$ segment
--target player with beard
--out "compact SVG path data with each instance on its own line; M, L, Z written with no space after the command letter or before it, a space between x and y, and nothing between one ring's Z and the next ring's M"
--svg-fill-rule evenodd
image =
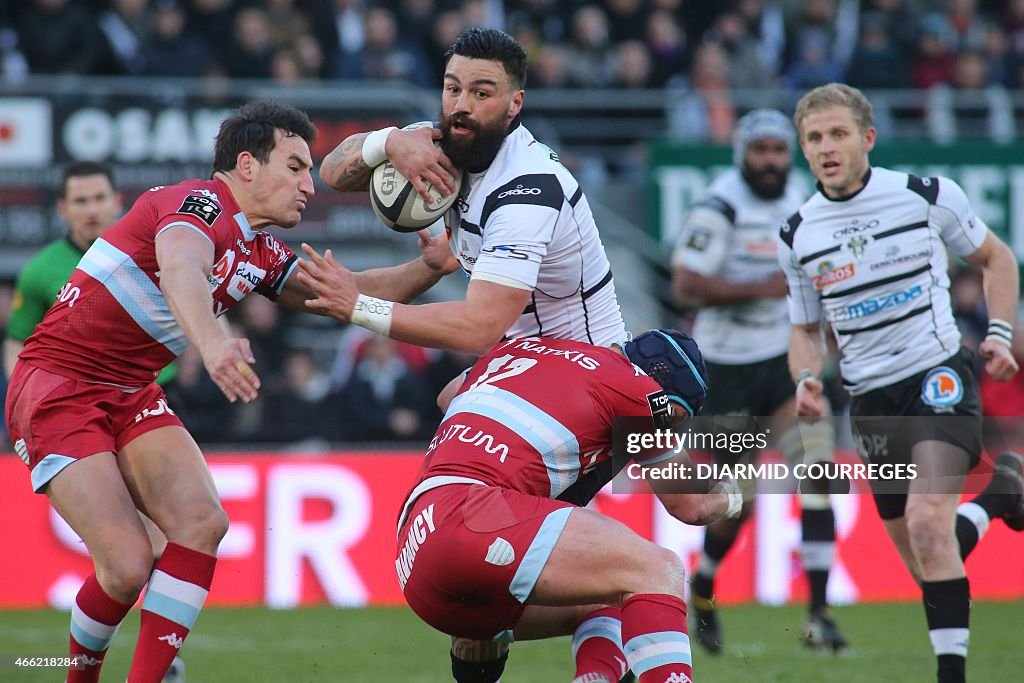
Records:
M398 340L435 348L485 353L505 337L547 336L604 346L623 341L626 335L608 262L589 204L579 184L551 149L536 140L520 121L526 75L526 53L520 44L502 30L473 28L463 31L446 53L440 127L424 123L402 129L390 128L350 136L324 159L319 175L330 186L341 191L367 191L373 167L387 159L426 197L426 183L451 190L453 174L464 172L460 198L444 216L455 259L470 279L464 301L402 306L361 294L347 269L305 247L312 261L304 262L299 277L320 295L307 303L310 308L365 327Z
M694 336L702 341L711 387L703 414L719 416L745 416L729 420L728 428L747 432L754 428L747 416L796 416L794 385L786 365L790 327L786 301L786 281L777 263L776 234L779 226L809 194L803 183L790 170L795 131L786 116L773 109L756 109L738 120L733 137L734 168L719 177L694 207L682 229L673 257L673 292L680 305L700 307L694 324ZM802 532L801 555L810 585L810 615L804 631L804 642L811 647L839 651L847 645L828 611L826 589L835 549L835 524L826 485L800 492ZM691 585L697 642L712 654L722 649L722 637L715 608L714 579L720 563L734 543L743 521L750 515L749 504L740 517L718 521L708 527L699 566ZM833 460L834 435L828 422L798 425L791 419L774 423L770 432L781 435L777 444L791 465ZM714 452L716 461L729 464L756 457L756 451L738 454Z
M502 339L543 335L604 346L624 342L626 335L609 264L594 218L580 185L550 148L536 140L520 120L526 76L526 52L516 40L500 30L473 28L463 31L446 52L440 122L436 128L430 122L351 135L324 159L319 176L338 191L367 191L373 168L388 158L428 201L427 184L452 192L454 175L464 172L460 196L444 218L455 259L469 278L465 300L406 306L368 296L358 290L350 272L327 255L322 257L304 244L311 261L302 261L299 279L319 294L306 306L346 322L351 322L399 340L430 347L484 354ZM490 683L499 679L508 653L506 644L458 639L453 644L453 676L462 683ZM462 378L456 378L438 401L447 404Z

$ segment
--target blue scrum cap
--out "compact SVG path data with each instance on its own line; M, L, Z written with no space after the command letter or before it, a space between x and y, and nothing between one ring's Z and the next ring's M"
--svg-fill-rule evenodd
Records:
M688 335L673 329L656 329L648 331L625 343L623 349L627 358L657 382L666 392L669 398L682 405L692 415L698 415L706 398L708 387L707 373L702 355L696 342Z

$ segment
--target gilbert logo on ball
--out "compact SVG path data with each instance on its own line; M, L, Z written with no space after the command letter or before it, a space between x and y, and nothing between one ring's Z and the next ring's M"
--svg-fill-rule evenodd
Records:
M446 197L428 184L428 189L432 199L429 203L423 200L411 182L398 172L390 161L386 161L374 168L371 178L370 186L371 206L378 218L391 229L400 232L414 232L429 226L438 220L454 203L458 197L462 181L461 173L455 180L455 191Z

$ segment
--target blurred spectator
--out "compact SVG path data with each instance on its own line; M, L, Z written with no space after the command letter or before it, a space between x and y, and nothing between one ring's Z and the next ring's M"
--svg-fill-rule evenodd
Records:
M982 275L977 269L956 267L951 276L950 297L954 317L961 332L963 345L975 349L984 338L987 332L988 318L984 300Z
M185 12L175 0L156 0L150 20L150 30L144 43L143 51L146 75L157 76L197 77L202 75L206 69L209 61L209 51L205 43L194 34L185 30L186 22Z
M324 52L320 44L313 35L306 34L297 38L292 46L299 63L304 78L316 78L324 76L326 65Z
M256 440L269 443L296 442L312 439L330 441L346 438L339 413L347 411L347 407L341 408L328 397L329 377L319 369L311 351L304 349L293 349L288 351L284 359L282 380L278 386L265 391L261 399L262 417Z
M956 37L956 50L979 50L984 47L986 27L987 23L985 17L979 13L977 0L946 0L947 10L945 16Z
M1013 84L1019 87L1024 86L1024 78L1020 77L1021 69L1024 65L1024 0L1008 0L1006 6L1002 23L1006 30L1009 54L1009 68L1014 79Z
M616 50L611 83L611 87L627 89L644 89L653 87L652 72L652 60L645 44L637 39L620 43ZM623 114L628 116L628 111Z
M303 67L298 54L295 50L287 47L280 47L274 53L271 65L271 78L276 84L287 87L296 85L306 77Z
M799 88L810 88L828 81L818 82L822 76L831 74L840 76L829 80L841 80L853 54L857 43L859 18L858 0L803 0L798 12L792 13L787 22L785 75L788 82ZM800 86L800 82L806 82L810 85Z
M180 418L198 443L229 442L237 438L234 426L237 415L232 406L205 370L201 356L195 346L190 344L177 360L177 373L172 383L165 388L170 406Z
M414 48L400 43L395 18L390 10L380 7L373 7L366 12L364 22L364 44L359 52L342 52L335 64L333 77L343 79L368 80L400 80L416 84L436 82L434 76L426 72L426 58Z
M913 87L927 89L939 83L951 83L956 58L955 49L956 36L944 17L937 14L928 14L921 20L918 47L912 68Z
M907 75L907 62L888 32L885 18L882 14L875 12L863 15L861 23L861 39L852 59L847 75L847 83L862 89L900 88L909 86Z
M435 397L428 396L429 386L424 377L412 373L399 353L394 340L374 334L366 344L362 357L356 362L352 374L340 394L347 424L349 438L362 441L427 439L437 425L437 421L425 419L424 415L436 415L436 411L430 407Z
M714 26L706 36L706 41L718 43L725 51L729 60L729 81L734 88L765 88L772 87L776 80L774 72L762 62L762 55L755 38L749 31L748 25L738 13L726 12L719 16Z
M293 46L301 36L308 35L311 29L310 18L299 8L296 0L263 0L264 11L268 21L271 42L278 47Z
M85 74L96 73L103 55L104 45L102 35L93 16L80 0L31 0L30 4L19 12L17 21L18 45L33 74Z
M99 15L99 25L105 39L104 55L97 68L97 73L117 75L123 74L138 75L144 71L143 43L148 24L148 0L111 0L109 9Z
M247 338L256 361L254 369L260 377L280 376L285 358L290 350L284 336L288 326L287 311L264 296L250 296L242 300L233 310L230 315L233 322L239 326L239 336Z
M1013 72L1009 49L1009 42L1007 34L998 24L991 23L986 26L985 31L984 43L981 51L986 61L990 81L1009 88L1014 87Z
M920 8L911 6L912 0L865 0L862 7L863 16L870 13L880 17L886 33L896 49L908 63L917 50Z
M607 15L609 27L610 40L614 43L619 44L636 39L644 34L647 24L647 17L649 13L645 3L640 0L606 0L603 4Z
M832 56L831 39L827 31L819 27L807 27L802 31L797 39L794 59L782 78L788 87L801 91L805 91L827 83L843 81L844 75L843 66Z
M730 95L728 58L723 48L716 43L706 43L697 48L689 80L682 79L674 82L670 86L679 90L679 95L672 104L669 114L669 132L675 139L690 141L710 140L720 144L726 144L730 141L736 114Z
M29 70L29 65L24 55L18 48L18 34L13 28L0 22L0 76L5 80L12 82L20 81L27 77Z
M431 73L431 83L438 88L442 87L445 62L444 53L465 27L461 13L454 11L445 11L437 15L432 24L430 36L426 50Z
M688 45L684 30L672 14L664 10L658 10L649 14L645 34L646 40L653 62L652 80L655 87L663 87L672 78L684 74L688 66Z
M786 46L786 36L784 14L779 0L737 0L733 11L743 24L745 29L744 34L757 52L757 62L761 68L771 73L773 77L780 71Z
M334 22L338 38L338 48L336 52L328 53L330 59L335 60L345 53L355 54L362 50L365 39L365 19L366 7L363 0L334 0Z
M239 78L256 78L265 79L270 77L275 47L273 42L270 23L267 15L263 10L254 8L240 10L235 18L231 48L224 60L224 64L230 77Z
M433 21L438 12L438 7L435 0L400 0L393 3L396 7L395 12L399 35L414 49L419 52L424 53L430 44L430 39Z
M541 38L546 45L558 44L566 40L568 20L566 11L573 6L569 3L561 3L556 0L511 0L505 4L512 13L523 16L539 29Z
M186 3L186 32L202 40L214 61L224 64L232 50L234 26L234 0L179 0Z
M607 17L603 9L598 5L588 4L577 10L573 15L570 33L570 38L567 48L568 68L573 81L584 87L604 87L609 83L613 48L611 44Z
M536 61L529 65L528 83L532 89L564 89L576 87L578 84L573 81L568 64L569 59L566 49L559 45L545 45L541 51Z

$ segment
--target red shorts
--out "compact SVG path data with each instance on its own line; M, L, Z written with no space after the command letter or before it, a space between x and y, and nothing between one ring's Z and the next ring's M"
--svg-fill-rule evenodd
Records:
M568 503L526 494L503 488L472 484L455 484L427 491L414 502L398 536L396 567L406 600L417 615L431 626L449 635L479 640L506 639L520 619L526 602L574 506Z
M115 453L141 434L165 426L183 426L181 420L169 409L164 391L154 382L132 393L109 385L86 382L61 376L20 361L16 366L9 384L5 415L10 438L18 455L30 467L33 490L40 493L54 476L73 461L104 451Z

